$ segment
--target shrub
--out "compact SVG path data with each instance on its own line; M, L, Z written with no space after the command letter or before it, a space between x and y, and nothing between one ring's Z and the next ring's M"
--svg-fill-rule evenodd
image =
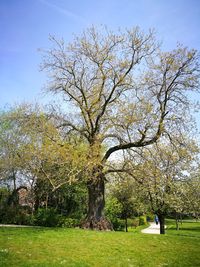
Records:
M122 210L122 206L117 199L113 197L114 198L108 198L106 202L105 210L105 214L108 219L113 223L117 218L118 217L121 215Z
M64 219L61 225L63 227L72 228L76 227L80 225L80 221L78 219L70 218L64 218Z
M15 208L11 206L5 206L4 208L0 210L0 223L9 224L29 225L34 225L34 218L31 214L30 210L28 208L24 207L16 206Z
M114 218L116 219L111 221L113 225L113 229L116 231L124 231L125 229L125 221L124 219ZM139 226L139 218L133 218L135 219L128 218L127 221L127 225L128 227L132 227L137 228L135 227Z
M147 224L146 216L140 216L139 219L139 225L143 225Z
M133 219L132 220L132 227L136 227L135 228L139 226L139 218L135 218Z
M125 225L124 220L123 220L116 218L111 221L113 225L113 229L116 231L123 231L125 227Z
M61 216L57 213L55 209L51 208L46 209L40 208L35 215L35 225L51 227L54 227L59 225L60 218Z
M34 216L33 216L29 214L22 213L18 213L15 217L15 222L14 222L15 224L24 225L34 225Z

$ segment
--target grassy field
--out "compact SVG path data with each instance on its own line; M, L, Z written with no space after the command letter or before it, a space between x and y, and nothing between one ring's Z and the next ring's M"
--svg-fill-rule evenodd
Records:
M126 233L122 232L100 232L88 231L77 229L49 228L0 228L0 266L4 267L32 266L51 267L61 266L80 267L99 266L106 267L129 266L159 267L163 266L196 267L200 266L200 223L190 222L184 223L181 230L177 232L173 221L167 221L169 230L165 236L155 235L141 234L138 230L133 232Z
M187 220L182 223L184 224L179 223L179 231L176 230L176 224L174 220L168 220L170 219L166 220L167 228L167 233L171 235L181 236L185 236L196 237L200 238L200 222L193 221L191 220Z

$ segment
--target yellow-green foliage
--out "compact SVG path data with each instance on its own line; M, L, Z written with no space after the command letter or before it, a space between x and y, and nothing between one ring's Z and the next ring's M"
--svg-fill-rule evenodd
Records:
M143 225L147 224L147 221L146 216L140 216L139 219L139 225Z

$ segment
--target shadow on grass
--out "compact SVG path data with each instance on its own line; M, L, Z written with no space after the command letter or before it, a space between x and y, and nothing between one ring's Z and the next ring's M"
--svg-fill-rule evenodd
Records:
M169 220L167 222L167 234L172 235L180 236L184 236L191 237L200 238L200 223L195 221L183 221L182 225L179 221L179 230L176 230L176 225L175 221Z
M191 231L191 232L195 231L200 232L200 226L193 226L192 228L185 226L179 225L179 232L180 230L183 231ZM168 229L177 231L175 226L172 226L168 228Z

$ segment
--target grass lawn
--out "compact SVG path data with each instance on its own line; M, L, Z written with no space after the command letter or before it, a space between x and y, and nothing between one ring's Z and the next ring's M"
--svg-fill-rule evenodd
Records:
M75 229L53 228L0 228L0 266L4 267L33 266L39 266L43 267L50 266L54 267L59 266L81 267L92 266L96 267L100 266L105 267L130 266L159 267L163 266L196 267L200 266L200 223L193 223L187 222L182 225L182 229L178 233L174 229L174 223L168 220L168 225L169 229L166 235L154 235L142 234L138 231L131 232L127 233L123 232L98 232Z
M168 220L170 219L166 220L167 229L167 233L171 235L181 236L185 236L196 237L200 238L200 222L196 222L192 220L187 220L183 221L183 224L179 223L179 228L178 232L176 229L176 225L175 220Z

